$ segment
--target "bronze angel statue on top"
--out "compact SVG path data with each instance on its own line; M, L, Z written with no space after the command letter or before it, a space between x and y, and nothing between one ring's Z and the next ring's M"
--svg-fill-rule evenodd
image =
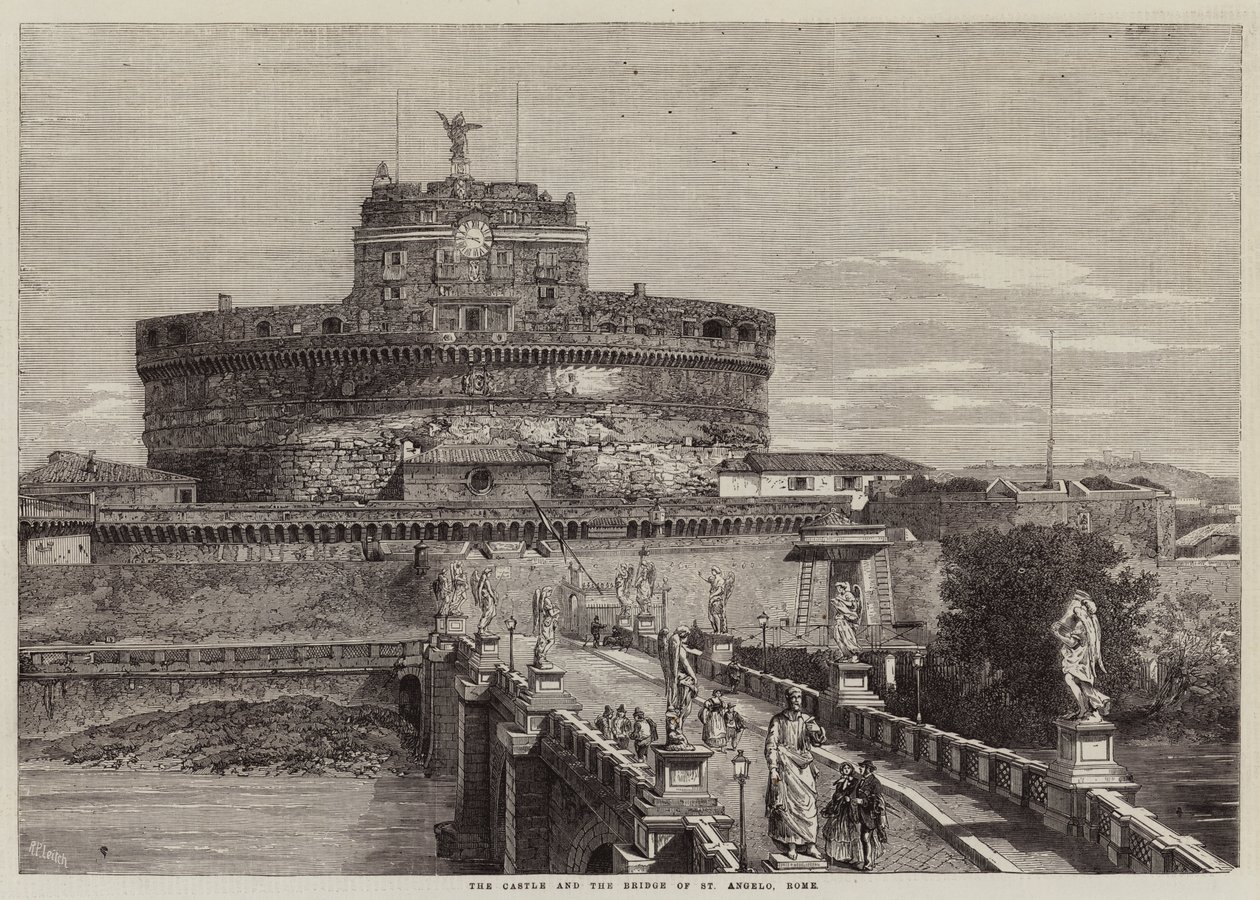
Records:
M469 131L482 128L480 124L466 122L463 112L458 113L453 120L449 120L443 113L437 112L443 123L451 143L451 162L467 160L467 135Z

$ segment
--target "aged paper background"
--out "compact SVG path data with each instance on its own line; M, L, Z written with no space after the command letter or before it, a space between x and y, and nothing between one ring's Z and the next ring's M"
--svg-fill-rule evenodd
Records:
M1258 273L1256 163L1257 66L1255 9L1252 4L1033 3L935 2L790 3L779 7L739 0L716 3L658 3L618 4L605 2L497 3L280 3L263 0L247 3L185 4L133 2L39 4L24 1L3 11L3 154L0 183L5 241L0 266L6 288L0 327L4 389L0 394L0 412L6 424L0 492L3 508L16 509L17 277L18 28L21 23L44 22L478 23L677 22L715 21L886 22L1010 22L1222 23L1244 25L1244 297L1255 288ZM0 870L4 897L212 897L232 895L283 897L469 896L464 879L402 878L162 878L17 876L15 696L16 666L16 540L12 529L0 545L4 576L0 618L6 638L0 664L0 706L5 740L0 741L0 801L6 838L0 846ZM1248 606L1243 614L1248 653L1245 661L1241 866L1232 876L1187 882L1185 878L1085 880L1084 876L884 876L830 875L812 895L857 891L898 896L1058 896L1079 892L1125 898L1208 892L1221 896L1257 896L1260 837L1256 829L1257 777L1254 661L1260 649L1254 615ZM1254 302L1244 302L1243 411L1245 461L1257 437L1255 347L1259 315ZM1251 509L1256 500L1253 480L1245 467L1242 482L1247 550L1243 553L1245 606L1251 601L1257 577ZM507 888L498 882L543 881L553 886L560 878L551 876L519 879L493 878L496 893ZM669 893L704 894L676 888L684 877L668 876ZM725 879L712 878L719 890L727 887Z

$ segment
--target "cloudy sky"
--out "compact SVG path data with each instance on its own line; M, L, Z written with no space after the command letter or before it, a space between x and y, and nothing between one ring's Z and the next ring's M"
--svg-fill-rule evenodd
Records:
M1037 462L1044 453L1049 330L1056 330L1057 455L1073 461L1109 448L1226 475L1238 470L1240 34L1225 27L707 25L590 27L37 27L24 30L21 55L21 450L24 469L57 448L95 448L103 456L143 463L141 387L133 369L136 318L212 308L221 290L245 306L335 301L351 285L351 231L377 162L394 158L394 94L402 92L402 177L433 181L446 175L446 140L433 110L462 111L486 127L469 138L474 174L486 180L513 178L515 85L521 88L520 175L559 196L573 190L592 233L591 286L708 298L761 306L778 314L778 362L771 393L777 448L889 451L948 468L981 461Z

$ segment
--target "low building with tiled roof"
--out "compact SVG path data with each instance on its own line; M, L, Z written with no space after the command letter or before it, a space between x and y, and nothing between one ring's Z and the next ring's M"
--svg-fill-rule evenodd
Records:
M899 481L919 473L930 471L931 467L886 453L804 452L756 452L748 452L742 459L727 460L719 469L719 490L722 497L847 495L854 499L865 495L870 486L877 483Z
M27 497L73 494L95 494L96 505L102 507L143 507L196 502L198 479L188 476L142 466L99 458L93 452L56 451L50 455L46 464L22 474L19 478L20 493Z
M1205 525L1195 529L1177 539L1176 543L1177 555L1183 557L1199 557L1234 556L1240 553L1240 532L1239 525L1235 523L1216 523Z

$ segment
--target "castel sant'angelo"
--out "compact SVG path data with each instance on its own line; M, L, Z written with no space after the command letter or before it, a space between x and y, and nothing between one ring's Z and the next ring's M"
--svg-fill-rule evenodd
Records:
M451 482L437 496L491 499L507 481L534 485L551 497L656 497L717 494L718 465L768 445L767 383L773 368L774 318L765 311L731 304L651 295L641 283L630 292L598 291L588 286L589 235L572 192L558 199L531 183L478 181L470 172L463 114L446 125L452 144L450 176L424 184L395 181L382 162L353 235L354 284L341 302L236 309L225 295L217 311L144 319L137 324L137 369L145 387L145 440L151 467L200 479L199 499L207 502L409 500L405 471L432 462L437 477L415 476L417 484Z

